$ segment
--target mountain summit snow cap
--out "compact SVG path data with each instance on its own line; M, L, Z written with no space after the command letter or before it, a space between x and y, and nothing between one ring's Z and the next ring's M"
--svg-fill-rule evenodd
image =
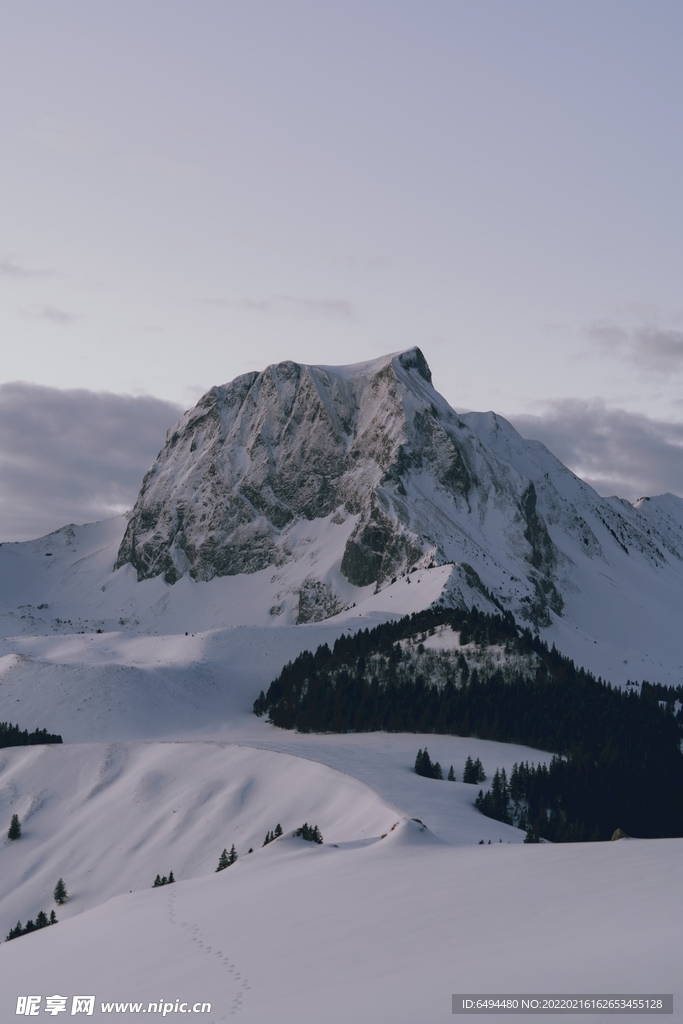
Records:
M432 374L425 357L419 347L415 346L413 348L399 352L389 354L376 359L346 366L328 366L322 365L315 368L334 374L344 373L350 377L358 377L376 374L391 365L395 371L405 370L406 371L415 370L428 384L432 385Z
M490 450L432 386L430 369L421 350L416 348L352 366L312 366L286 361L211 389L169 432L159 457L144 479L119 550L116 568L131 563L141 580L161 575L171 585L187 574L196 581L269 569L282 573L290 565L280 607L287 606L286 588L297 591L297 622L319 620L354 604L358 590L383 588L403 574L434 564L456 564L446 600L494 608L480 574L504 537L511 553L512 607L536 622L548 622L550 610L561 611L562 602L554 577L558 557L538 508L533 484Z

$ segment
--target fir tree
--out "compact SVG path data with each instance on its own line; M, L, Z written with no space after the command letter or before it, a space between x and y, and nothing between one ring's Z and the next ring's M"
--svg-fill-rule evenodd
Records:
M216 872L220 872L229 866L229 862L227 849L225 847L220 856Z
M50 922L45 912L41 910L37 915L35 923L37 928L42 928L48 926Z
M474 780L476 783L481 782L486 780L486 777L481 760L477 758L474 763L473 767L476 777Z
M58 923L58 920L55 913L54 909L52 909L50 915L49 923L50 925Z
M55 902L60 906L64 904L68 898L68 893L63 878L60 877L55 887L53 895Z
M319 844L323 844L323 837L318 825L310 826L305 822L300 828L295 831L294 835L298 836L307 841Z
M161 878L159 874L158 873L153 883L153 887L160 887L163 883Z
M280 823L279 822L276 826L274 833L274 838L278 838L283 835L283 831L282 827Z
M168 879L168 884L171 884L175 882L175 878L174 877L173 872L172 870L169 874Z
M441 772L441 768L437 761L434 765L429 755L427 748L423 750L419 750L416 757L414 770L420 776L428 778L443 778L442 774L436 774Z
M17 840L21 835L21 826L18 815L14 814L12 817L8 833L8 838L11 840Z
M254 701L253 708L254 714L260 718L268 709L268 702L265 694L262 689L258 698Z
M228 856L228 867L234 864L238 858L234 843L232 844L230 852Z
M448 773L447 780L450 781L456 781L453 765L451 765Z

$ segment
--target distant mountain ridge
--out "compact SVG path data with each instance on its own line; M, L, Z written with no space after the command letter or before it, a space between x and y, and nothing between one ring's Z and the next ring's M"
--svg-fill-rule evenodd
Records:
M308 366L286 361L212 389L168 433L165 445L144 480L120 546L115 569L131 563L140 580L161 576L171 585L187 573L197 581L280 567L308 556L310 564L299 586L299 621L324 618L344 608L349 586L382 588L414 568L448 564L455 566L442 600L448 603L508 608L516 615L543 628L563 612L566 594L577 588L577 565L636 557L654 569L683 561L683 520L674 497L673 516L662 498L635 504L600 497L537 442L524 441L505 420L493 413L458 415L432 386L431 372L420 349L415 349L349 367ZM339 563L316 573L315 545L340 545ZM327 538L311 536L311 527L325 522Z

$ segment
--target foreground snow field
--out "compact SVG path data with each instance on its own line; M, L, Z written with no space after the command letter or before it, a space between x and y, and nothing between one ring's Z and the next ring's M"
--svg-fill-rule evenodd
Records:
M673 991L676 1017L683 999L679 956L683 929L678 898L683 884L683 840L531 847L501 844L451 849L414 822L404 820L383 840L320 847L287 837L241 860L221 874L118 897L79 917L2 947L0 959L3 975L2 1020L12 1019L18 993L96 994L95 1019L107 1018L100 1003L139 1001L146 1010L149 1002L210 1001L212 1011L201 1020L281 1021L286 1024L317 1020L343 1024L353 1021L398 1024L433 1024L450 1020L452 992L633 993Z

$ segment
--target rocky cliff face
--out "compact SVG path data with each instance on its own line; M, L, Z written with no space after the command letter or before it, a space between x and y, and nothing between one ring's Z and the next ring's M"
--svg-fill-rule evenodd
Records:
M116 567L132 563L140 580L162 574L170 585L187 572L196 580L256 571L298 559L297 523L325 521L347 526L337 573L355 587L380 586L417 565L457 563L468 588L487 590L475 565L500 562L501 544L519 571L507 574L510 605L536 622L547 621L550 608L560 613L563 602L556 582L560 558L539 508L534 483L493 452L432 387L430 370L419 348L351 367L317 367L284 362L212 389L169 431L165 445L144 480L119 551ZM300 592L301 618L313 618L339 610L333 574L323 581L308 571Z

